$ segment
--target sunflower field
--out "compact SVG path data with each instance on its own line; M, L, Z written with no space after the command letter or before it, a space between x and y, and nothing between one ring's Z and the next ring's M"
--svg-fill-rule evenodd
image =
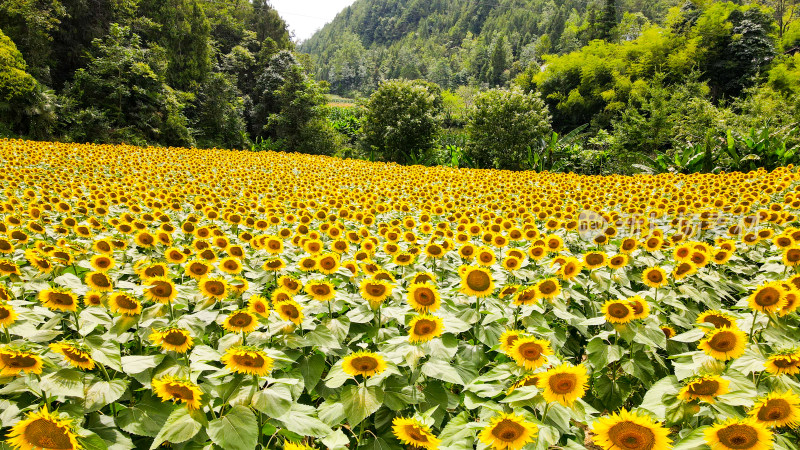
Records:
M699 449L732 450L797 449L800 438L800 226L800 173L793 167L742 173L589 177L580 175L404 166L285 153L65 144L2 139L0 147L0 443L2 449L373 449Z

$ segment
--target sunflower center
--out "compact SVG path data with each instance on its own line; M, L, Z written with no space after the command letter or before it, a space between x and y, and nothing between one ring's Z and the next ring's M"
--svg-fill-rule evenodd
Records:
M89 360L88 356L84 353L75 349L69 348L64 348L63 353L66 357L75 362L81 363L86 362Z
M378 284L371 284L367 285L367 290L371 296L379 297L382 296L385 292L386 291L386 287L382 285Z
M733 424L718 431L717 436L720 442L727 447L738 450L741 449L748 449L754 446L758 443L758 431L749 425L741 424Z
M414 329L414 333L417 335L424 336L429 334L433 332L436 328L436 324L434 321L426 319L421 319L415 323Z
M255 355L245 354L236 354L233 358L234 362L238 365L249 367L260 368L264 366L265 362L264 358L260 355L256 354Z
M772 399L759 409L757 416L760 421L778 421L784 419L789 416L792 410L792 405L784 399Z
M240 312L230 317L229 323L235 327L240 328L248 326L252 323L252 318L250 315L243 312Z
M608 311L610 316L615 318L620 319L627 317L630 313L630 309L625 305L621 303L614 303L608 306Z
M316 264L316 263L313 259L309 258L302 260L302 264L304 268L313 268Z
M0 353L0 360L5 365L12 368L23 369L34 367L37 363L36 359L31 356L24 354L12 354Z
M116 298L116 302L120 307L124 309L131 310L137 309L138 305L134 300L126 295L121 295Z
M321 285L323 284L319 285L316 285L312 287L313 292L317 295L322 296L326 295L330 293L330 288L326 285Z
M661 273L657 271L650 271L647 276L648 280L654 283L658 283L662 282L663 278Z
M636 315L641 314L644 312L644 306L639 301L636 301L632 302L631 307Z
M168 283L164 281L157 281L151 289L151 291L155 296L160 297L169 297L172 293L172 286Z
M174 346L180 346L185 344L187 340L187 336L183 332L176 330L171 330L166 333L163 339L167 343Z
M61 450L74 449L67 433L67 429L49 420L42 418L38 418L25 427L24 436L27 442L31 444L35 447L57 450Z
M608 433L611 440L616 446L624 449L639 450L652 449L655 443L655 436L651 430L641 425L629 421L625 421L617 424L610 428Z
M550 388L555 394L562 395L570 393L574 390L577 383L577 378L574 374L568 373L559 373L550 377L549 382Z
M297 309L292 305L283 305L282 304L281 309L285 315L293 319L295 319L299 317L299 313Z
M770 306L774 305L779 302L781 297L779 292L776 288L772 287L766 287L759 292L755 297L755 303L760 306Z
M169 384L165 386L165 390L174 398L182 400L194 400L194 392L187 387L179 384Z
M367 372L375 370L378 366L378 362L375 358L368 356L360 356L352 359L352 366L358 370L362 372Z
M732 324L730 320L722 316L718 315L711 314L704 318L704 323L708 323L712 324L717 328L726 327L730 327Z
M689 392L696 395L711 395L715 394L718 390L719 386L719 382L714 380L703 380L698 382L692 383L689 389Z
M602 264L603 260L604 259L602 255L598 254L590 254L586 256L586 260L587 264L593 266L597 265Z
M193 274L198 275L205 275L208 271L208 267L203 264L197 263L191 265L189 269Z
M111 251L111 247L110 246L107 242L101 241L96 244L97 248L98 249L102 252L107 252Z
M468 287L474 291L481 292L488 290L491 284L491 279L488 274L482 271L474 270L468 274L466 280Z
M433 304L435 300L435 296L430 288L419 288L415 293L415 300L421 305L425 306L429 306Z
M568 264L564 266L564 274L568 276L572 275L577 269L577 265L573 263L568 263Z
M791 249L787 251L786 256L787 260L791 262L796 262L800 261L800 250L798 249Z
M10 317L10 311L4 307L0 307L0 320L3 320L9 317Z
M74 304L74 299L69 295L62 293L55 292L49 294L49 300L54 303L58 305L70 306Z
M109 265L110 267L110 260L106 258L98 258L96 261L96 265L101 268L107 268Z
M492 434L498 439L505 442L513 442L524 434L525 430L523 426L516 422L508 419L504 419L495 426L492 430Z
M267 310L266 309L263 303L259 302L258 302L253 305L254 310L259 313L263 313Z
M718 333L712 337L709 343L710 347L714 350L722 352L727 352L731 350L735 347L736 339L734 334L728 331L724 331Z
M224 286L221 282L212 280L205 284L206 290L212 295L222 295L224 292Z
M165 271L163 266L157 265L156 266L148 267L144 272L147 277L158 277L163 276L165 275Z
M794 367L797 363L791 358L782 357L778 357L773 360L772 363L776 366L780 368L785 368Z
M110 287L110 283L108 279L104 274L97 273L92 275L91 279L93 283L99 287L103 288Z
M333 258L323 258L319 263L321 267L327 270L331 269L335 266L335 262Z
M405 427L405 431L408 436L412 438L413 441L425 443L428 442L428 437L424 434L414 425L408 425Z
M530 360L536 360L540 358L543 349L541 345L537 343L528 342L520 345L519 352L525 359Z
M680 263L675 271L676 275L680 276L690 272L691 268L691 265L687 263Z

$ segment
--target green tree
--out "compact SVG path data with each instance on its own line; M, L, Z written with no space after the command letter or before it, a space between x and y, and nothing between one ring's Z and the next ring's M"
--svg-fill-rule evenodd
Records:
M440 88L432 83L418 81L393 80L382 82L368 100L363 121L363 130L362 147L367 154L376 154L380 159L405 164L421 162L435 146L437 138L441 131L443 103Z
M509 90L503 89L489 90L478 95L468 117L467 131L470 138L466 153L478 167L517 170L529 168L526 164L528 157L528 147L535 147L538 142L551 134L550 117L547 107L537 93L526 93L517 88Z
M29 66L29 71L38 79L48 84L50 80L50 73L49 66L51 62L53 36L66 13L62 4L57 0L2 0L0 4L0 27L7 36L15 42L19 50L24 56Z
M199 90L197 97L197 120L196 127L198 131L197 144L204 147L245 148L249 147L250 143L244 118L244 101L235 85L233 77L220 72L214 72L209 75Z
M600 25L601 34L603 39L607 41L616 41L617 16L617 10L618 6L616 0L605 0L605 6Z
M31 127L31 120L37 116L48 113L47 103L48 99L34 77L27 70L27 64L13 41L0 30L0 133L4 134L33 135L39 137L45 137L49 130L42 127L43 123L39 123L37 127Z

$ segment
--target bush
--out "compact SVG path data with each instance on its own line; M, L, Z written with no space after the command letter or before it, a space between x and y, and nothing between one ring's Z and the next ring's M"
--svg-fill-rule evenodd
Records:
M478 167L517 170L529 168L526 163L529 155L528 148L534 146L551 133L550 116L547 107L537 93L526 93L516 88L512 90L496 89L487 91L478 95L468 117L467 131L470 139L466 154Z
M367 102L363 123L362 147L367 154L376 154L380 159L404 164L421 162L434 148L441 130L443 104L441 90L437 85L422 81L394 80L383 82Z

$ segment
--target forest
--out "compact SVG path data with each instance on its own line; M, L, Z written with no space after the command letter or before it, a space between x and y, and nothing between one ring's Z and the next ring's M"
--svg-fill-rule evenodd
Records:
M764 0L752 3L705 0L600 0L396 1L358 0L304 43L293 42L285 23L267 0L226 2L206 0L5 0L0 7L0 136L67 141L291 151L427 165L568 171L590 174L676 171L681 172L747 170L796 162L800 119L800 6L796 0ZM352 99L356 106L331 104L331 94ZM398 123L411 110L420 123Z

